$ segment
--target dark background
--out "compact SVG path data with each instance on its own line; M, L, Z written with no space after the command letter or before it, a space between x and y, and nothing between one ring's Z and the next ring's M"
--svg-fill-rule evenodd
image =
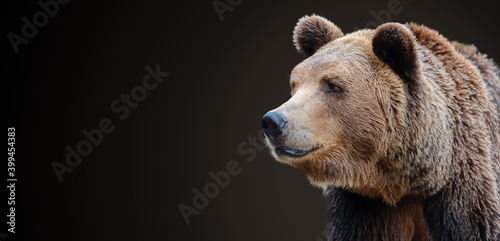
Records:
M223 240L320 240L326 221L325 203L320 190L310 185L302 171L279 164L271 158L267 150L259 151L252 163L244 160L250 156L238 153L238 145L259 132L261 116L289 98L288 76L294 66L305 58L295 51L292 41L292 31L298 19L304 15L315 13L327 17L347 33L376 20L369 11L387 10L388 1L256 1L244 0L220 20L211 1L138 1L128 2L74 1L60 7L58 13L26 44L21 44L19 53L15 54L6 36L10 32L21 34L22 16L30 18L41 9L36 1L4 1L2 8L2 88L5 94L7 111L3 128L16 127L16 234L9 234L6 240ZM492 1L443 2L399 0L403 10L398 14L391 14L391 21L421 23L438 30L449 39L475 44L481 51L499 60L498 30L500 3ZM65 163L66 145L74 146L85 138L80 131L97 128L100 120L110 117L116 129L110 134L104 135L103 142L70 173L63 174L63 183L59 183L50 164L55 161ZM190 217L191 223L187 226L177 206L182 203L192 206L193 188L202 189L211 179L208 173L222 171L231 159L240 163L242 170L199 214ZM157 66L171 74L122 121L110 109L111 102L141 83L147 66ZM7 188L2 188L0 216L0 233L7 233Z

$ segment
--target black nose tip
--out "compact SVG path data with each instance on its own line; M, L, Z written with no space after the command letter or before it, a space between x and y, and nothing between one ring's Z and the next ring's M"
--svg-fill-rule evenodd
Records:
M278 138L283 132L286 126L287 122L286 122L284 117L281 113L273 112L267 112L263 117L261 124L264 129L265 134L266 134L269 138L274 139Z

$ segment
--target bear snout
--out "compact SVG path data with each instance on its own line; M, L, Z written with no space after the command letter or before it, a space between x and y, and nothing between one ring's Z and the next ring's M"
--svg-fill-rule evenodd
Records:
M277 112L267 112L263 117L261 124L264 129L264 131L265 135L273 141L277 140L283 133L287 125L286 117L281 113Z

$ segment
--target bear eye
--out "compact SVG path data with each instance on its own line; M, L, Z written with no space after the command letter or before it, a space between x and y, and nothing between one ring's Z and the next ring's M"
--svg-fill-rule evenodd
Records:
M332 83L326 82L325 80L324 86L325 90L330 93L333 94L338 94L342 92L342 88Z

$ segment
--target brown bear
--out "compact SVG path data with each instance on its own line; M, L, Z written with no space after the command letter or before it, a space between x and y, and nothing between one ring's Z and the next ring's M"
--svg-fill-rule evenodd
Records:
M329 240L487 240L500 241L500 84L498 66L473 46L450 41L434 30L418 24L384 23L376 29L364 29L346 35L334 24L320 16L312 15L299 20L293 34L294 43L299 51L309 57L294 68L290 77L291 99L263 116L262 124L271 154L280 162L302 169L312 184L323 188L329 209Z

